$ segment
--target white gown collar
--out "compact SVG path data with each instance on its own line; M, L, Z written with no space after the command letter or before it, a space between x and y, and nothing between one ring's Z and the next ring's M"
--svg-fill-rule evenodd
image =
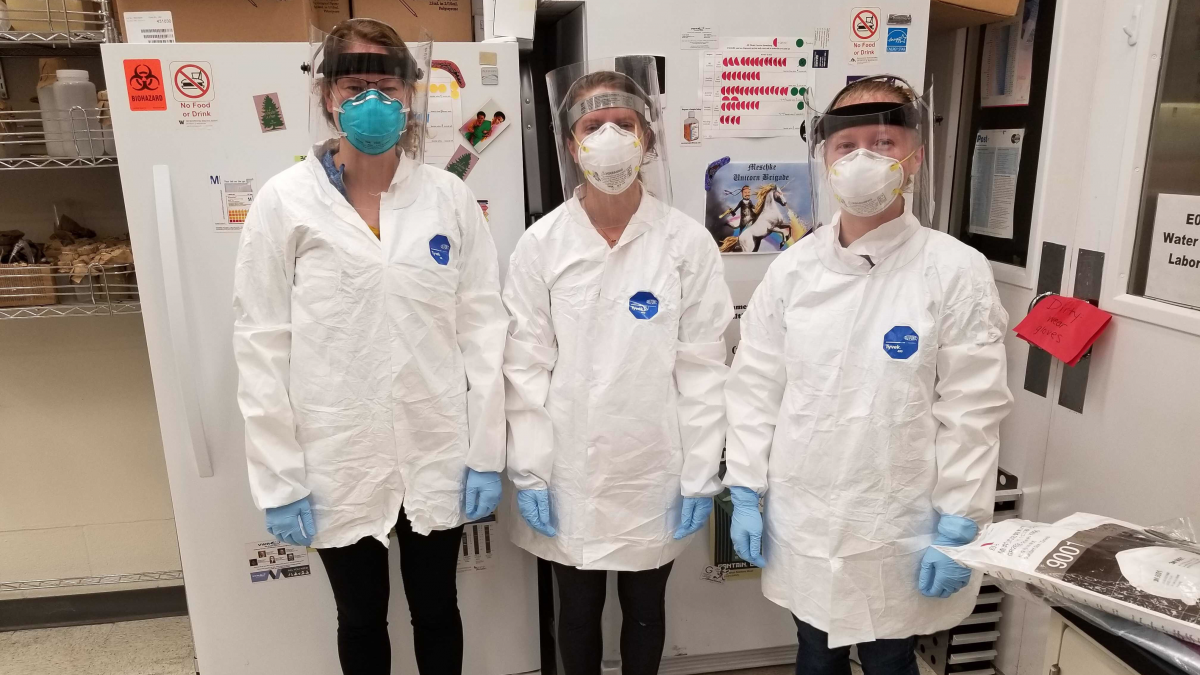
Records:
M665 219L669 211L668 205L653 196L643 189L642 197L638 207L625 228L615 248L625 245L648 230L656 223ZM604 243L607 249L607 243L592 223L580 200L582 186L577 186L572 197L567 204L568 212L575 223L594 232L598 241Z
M830 225L818 231L818 255L829 268L852 274L882 273L907 262L923 244L927 233L915 216L906 212L901 216L885 223L864 235L847 247L840 244L840 213ZM915 246L905 246L911 243Z

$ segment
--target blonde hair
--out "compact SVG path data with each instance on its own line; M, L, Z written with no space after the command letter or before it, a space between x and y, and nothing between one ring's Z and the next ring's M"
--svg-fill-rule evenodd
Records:
M334 26L326 37L322 50L322 57L327 60L334 59L347 52L346 46L353 43L373 45L386 48L389 52L402 59L413 61L414 57L399 34L388 24L370 18L357 18L343 21ZM397 147L414 156L417 149L418 133L402 133ZM318 80L322 101L331 100L334 85L333 78L323 77ZM423 121L418 120L418 115L408 114L405 132L417 132ZM415 79L410 80L406 79L406 84L414 92L424 74L418 68ZM333 113L326 106L322 106L324 117L331 127L336 127Z

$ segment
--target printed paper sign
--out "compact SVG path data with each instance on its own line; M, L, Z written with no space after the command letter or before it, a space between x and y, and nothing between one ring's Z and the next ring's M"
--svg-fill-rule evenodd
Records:
M427 103L428 117L424 150L425 163L443 169L459 147L459 135L456 130L462 124L461 97L462 88L456 76L459 71L457 65L450 61L438 61L444 67L435 67L431 70Z
M156 59L128 59L123 61L130 111L165 111L167 107L160 61Z
M851 18L849 34L849 49L850 57L849 61L851 65L862 65L876 62L878 58L878 43L880 24L880 9L876 7L854 7L851 11Z
M686 27L681 30L681 50L694 50L715 49L718 45L718 41L716 29L712 27L700 26L696 27Z
M1019 337L1044 350L1068 365L1075 366L1110 322L1112 315L1095 307L1085 300L1070 297L1050 296L1037 303L1025 318L1013 329Z
M190 129L212 129L217 121L215 113L215 95L212 65L203 61L170 62L169 73L173 97L177 103L178 120L180 127Z
M215 203L214 218L216 232L227 233L240 233L246 218L254 197L253 184L253 179L231 180L224 180L218 175L209 175L209 184L215 195Z
M1020 159L1024 133L1024 129L990 129L977 132L971 171L969 233L1005 239L1013 239L1013 217Z
M797 37L722 39L722 49L700 53L701 135L706 138L799 136L805 119L804 96L809 85L809 70L813 56L809 40Z
M123 13L125 28L125 41L129 43L142 43L159 44L176 42L173 27L172 15L170 11L152 11L148 12L127 12Z
M1033 48L1036 31L1036 22L1040 0L1025 0L1020 11L1012 19L985 25L980 73L980 107L1016 106L1029 104L1032 68Z
M1146 296L1174 303L1200 308L1200 195L1159 194L1155 217L1145 292Z
M257 118L262 132L285 130L286 128L282 110L279 104L279 96L276 92L253 96Z
M254 583L308 576L312 573L307 560L307 547L283 544L275 541L249 543L245 545L250 572L250 581Z
M810 213L809 165L804 162L728 162L717 167L706 184L705 225L722 253L775 253L788 248L811 230Z
M681 145L688 146L697 146L701 145L701 130L700 119L702 115L701 109L682 109L681 114L682 126Z

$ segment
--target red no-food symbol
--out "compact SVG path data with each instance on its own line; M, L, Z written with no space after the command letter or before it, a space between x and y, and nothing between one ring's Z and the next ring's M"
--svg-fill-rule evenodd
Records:
M852 32L854 37L860 40L871 40L875 35L878 28L878 16L872 9L861 9L854 17L852 23Z

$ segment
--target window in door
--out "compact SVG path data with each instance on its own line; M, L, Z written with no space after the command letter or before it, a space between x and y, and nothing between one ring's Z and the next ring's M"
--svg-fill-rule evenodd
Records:
M1200 0L1172 0L1169 10L1146 159L1128 293L1200 309Z

